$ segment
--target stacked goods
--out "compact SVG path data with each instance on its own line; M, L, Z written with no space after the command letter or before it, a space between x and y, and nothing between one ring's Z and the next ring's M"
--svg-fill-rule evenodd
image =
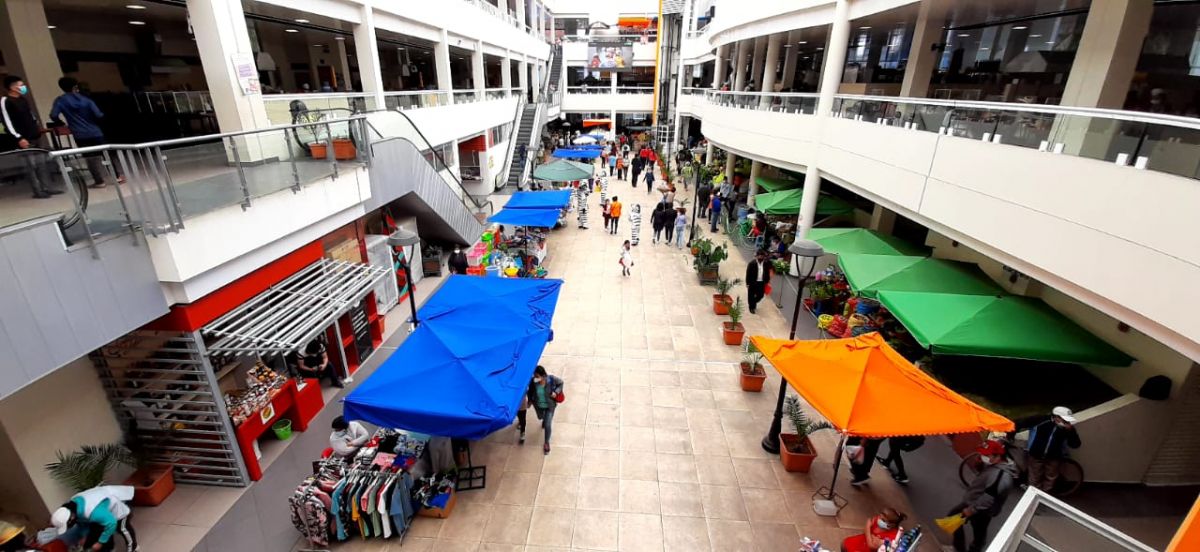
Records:
M247 388L233 391L225 395L228 412L234 424L238 425L270 403L286 382L285 378L260 362L247 372Z

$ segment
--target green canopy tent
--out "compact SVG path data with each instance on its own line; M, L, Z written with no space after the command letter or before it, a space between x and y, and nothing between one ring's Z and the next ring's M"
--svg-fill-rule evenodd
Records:
M861 228L814 228L809 231L807 238L820 243L827 253L844 254L894 255L909 256L926 256L930 253L928 249L893 236L878 233L872 230Z
M879 299L910 332L919 343L936 354L1007 358L1115 366L1126 366L1132 362L1132 358L1071 321L1039 299L1012 295L970 295L900 291L879 291Z
M769 193L787 189L798 188L802 187L802 182L788 178L775 178L763 176L759 176L756 181L760 190L764 192Z
M839 263L852 289L862 296L877 299L880 291L916 291L972 295L998 295L1004 293L976 264L925 257L886 255L843 254L838 257Z
M575 181L590 178L593 174L594 167L590 164L580 163L564 159L560 159L536 167L533 172L533 178L535 179L553 182L562 182Z
M803 189L791 189L755 195L755 208L770 215L794 215L799 213ZM850 204L836 197L821 195L818 200L816 214L826 216L851 215L855 209Z

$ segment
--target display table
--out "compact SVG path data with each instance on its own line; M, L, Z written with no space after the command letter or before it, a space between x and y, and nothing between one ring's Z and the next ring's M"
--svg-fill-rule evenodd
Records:
M270 430L274 423L285 418L291 420L293 431L305 431L309 423L324 405L319 381L315 379L306 379L303 389L298 388L295 379L290 378L273 398L268 406L264 407L237 426L235 430L239 447L246 465L247 473L251 480L256 481L262 479L262 469L255 454L254 442Z

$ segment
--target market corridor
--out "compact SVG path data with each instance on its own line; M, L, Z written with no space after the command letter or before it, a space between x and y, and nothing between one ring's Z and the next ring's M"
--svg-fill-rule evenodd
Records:
M488 467L487 489L462 493L449 519L418 518L402 544L359 541L336 545L335 550L568 550L797 550L801 536L820 539L826 548L836 549L844 537L861 531L866 519L886 504L911 513L900 487L883 477L861 492L838 482L850 503L837 519L818 517L811 508L811 494L831 478L834 438L830 432L815 437L821 452L810 474L785 473L776 457L765 453L758 444L770 423L775 394L741 392L736 375L740 349L722 344L718 317L711 312L712 288L699 286L687 250L652 244L652 229L644 222L631 278L622 277L617 261L621 243L630 236L629 219L623 216L620 235L608 235L598 214L599 195L591 195L590 230L577 229L573 212L566 227L550 232L549 277L565 279L554 323L556 338L547 348L542 364L565 381L566 400L555 416L552 452L543 456L540 430L532 416L526 445L517 445L515 428L503 430L473 446L473 460ZM744 320L748 334L787 335L786 322L769 299ZM614 179L608 193L620 197L628 214L636 201L648 215L659 196ZM722 265L723 277L740 277L746 261L738 252ZM776 389L779 381L772 376L765 389ZM745 297L744 285L735 292Z

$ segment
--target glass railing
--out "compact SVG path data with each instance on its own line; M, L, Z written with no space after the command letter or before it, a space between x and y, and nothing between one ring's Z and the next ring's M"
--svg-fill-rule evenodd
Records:
M421 108L445 106L452 103L450 92L440 91L406 91L384 92L385 110L403 110Z
M654 90L653 86L620 85L616 87L617 94L653 94Z
M344 113L361 113L378 109L374 96L366 93L312 93L308 94L292 94L262 95L269 121L274 125L299 123L294 117L294 113L298 111L320 112L327 111Z
M712 90L712 88L700 87L682 87L682 95L703 95Z
M0 203L0 227L50 215L59 216L64 235L70 243L92 242L102 236L119 234L138 226L151 235L178 230L191 218L235 205L248 209L261 198L286 189L300 190L303 186L322 179L337 176L367 162L364 117L355 117L281 126L260 130L162 141L133 145L108 145L57 151L22 151L0 155L0 172L15 185L2 187L4 198Z
M480 93L475 90L457 90L452 92L453 102L455 104L471 103L480 101Z
M509 94L509 89L505 88L490 88L484 90L484 100L498 100L507 98Z
M214 111L211 96L208 91L192 91L158 92L150 91L135 93L134 98L139 113L210 113Z
M585 85L581 86L567 86L567 94L612 94L612 87L609 85L604 85L590 86Z
M1020 499L986 550L990 552L1006 552L1086 550L1096 552L1151 552L1155 550L1093 517L1043 492L1030 488Z
M605 41L622 40L628 40L637 43L647 44L656 42L656 33L648 32L640 34L626 34L612 35L608 34L600 35L567 35L563 37L564 42L589 42L595 40Z
M1200 180L1200 119L1126 111L1031 104L940 100L911 98L839 95L834 99L830 116L882 125L1070 155L1192 178ZM816 95L709 91L707 97L710 105L807 114L815 114Z

